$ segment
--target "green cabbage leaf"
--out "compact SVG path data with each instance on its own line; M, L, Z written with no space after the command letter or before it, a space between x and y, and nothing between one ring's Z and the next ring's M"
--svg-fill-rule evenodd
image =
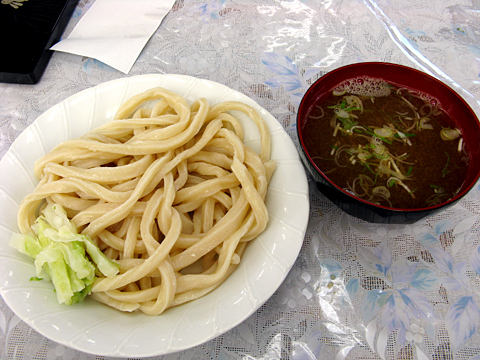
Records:
M10 245L33 259L37 275L30 280L37 280L42 279L53 283L56 295L59 303L69 305L82 302L89 293L97 276L111 277L119 273L119 264L107 257L93 242L89 236L78 233L73 223L68 218L66 212L60 204L48 204L32 226L32 233L23 235L16 233L11 236Z

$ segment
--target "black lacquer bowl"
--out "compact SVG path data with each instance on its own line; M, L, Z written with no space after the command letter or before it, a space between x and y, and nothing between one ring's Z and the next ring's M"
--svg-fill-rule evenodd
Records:
M300 146L300 156L304 165L314 180L318 190L336 205L347 213L351 215L369 222L376 223L409 224L444 210L456 203L469 192L479 179L480 171L480 125L477 117L471 108L460 95L444 83L425 73L411 68L395 64L375 62L348 65L332 71L318 79L306 92L300 104L297 116L297 129ZM305 135L303 131L309 110L339 83L345 80L359 77L360 76L378 78L429 94L438 100L443 108L453 120L462 133L466 148L469 152L469 163L464 183L457 195L447 201L437 205L428 207L411 209L392 208L375 204L359 198L346 191L331 181L314 162L306 149L304 141Z

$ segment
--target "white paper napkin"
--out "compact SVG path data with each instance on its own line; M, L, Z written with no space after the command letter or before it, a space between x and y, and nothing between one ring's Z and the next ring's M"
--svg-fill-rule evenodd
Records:
M96 0L92 6L79 21L67 38L52 46L51 50L66 52L89 57L96 59L126 74L129 72L146 43L158 27L165 16L174 4L175 0Z

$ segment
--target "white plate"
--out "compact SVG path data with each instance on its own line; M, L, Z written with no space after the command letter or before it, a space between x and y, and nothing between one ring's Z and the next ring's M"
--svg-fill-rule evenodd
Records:
M92 354L119 357L144 357L165 354L186 349L201 344L226 332L245 320L270 298L281 284L297 258L303 241L309 214L308 186L305 172L293 142L275 118L248 97L223 85L213 82L180 75L143 75L107 82L72 96L44 113L20 135L0 162L0 293L10 308L24 321L44 336L66 346ZM120 104L129 97L156 86L167 88L182 95L190 101L203 96L213 103L229 100L238 100L255 107L265 119L272 134L272 158L279 163L268 190L267 205L270 215L270 221L265 232L249 245L237 270L215 291L199 299L168 310L159 316L151 317L138 313L122 313L89 299L81 304L70 306L58 305L51 283L29 280L35 273L32 260L13 249L8 244L12 231L18 231L16 216L21 199L34 190L36 182L33 172L34 161L66 139L79 137L91 129L111 120ZM255 148L259 146L259 136L254 127L246 123L245 138L247 144Z

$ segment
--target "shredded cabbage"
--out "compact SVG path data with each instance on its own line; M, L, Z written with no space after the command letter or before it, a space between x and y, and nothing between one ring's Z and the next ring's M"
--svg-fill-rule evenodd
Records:
M105 256L89 237L78 233L76 227L68 218L66 212L60 204L48 204L32 226L32 233L25 235L14 233L9 244L22 253L27 255L35 260L36 276L30 280L44 279L53 283L58 301L68 305L82 302L91 291L97 272L109 277L116 275L119 271L119 264Z

